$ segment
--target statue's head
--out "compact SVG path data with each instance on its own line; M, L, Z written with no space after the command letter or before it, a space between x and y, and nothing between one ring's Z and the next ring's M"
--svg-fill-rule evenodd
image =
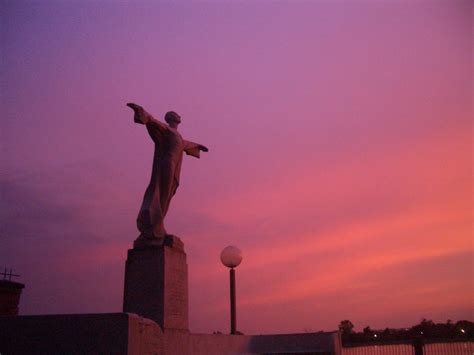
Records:
M173 111L170 111L165 114L165 121L169 124L171 125L173 123L177 124L181 123L181 118L177 113Z

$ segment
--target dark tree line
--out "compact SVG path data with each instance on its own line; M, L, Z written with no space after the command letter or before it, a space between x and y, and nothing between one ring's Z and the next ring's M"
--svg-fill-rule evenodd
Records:
M420 323L408 328L396 329L387 328L380 330L371 329L369 325L365 327L362 332L354 332L354 326L350 320L342 320L339 325L342 335L342 340L344 345L355 345L369 343L406 343L416 341L430 342L464 340L474 340L474 323L466 320L461 320L454 323L450 319L445 323L434 323L432 320L422 319Z

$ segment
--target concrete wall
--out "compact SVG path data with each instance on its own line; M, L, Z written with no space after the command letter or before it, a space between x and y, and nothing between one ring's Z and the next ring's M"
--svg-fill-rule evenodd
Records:
M188 334L176 332L171 332L165 331L164 336L164 344L165 354L213 355L232 354L309 354L340 355L339 348L339 337L337 332L270 335L259 335L255 336L237 335Z
M191 334L185 331L167 330L163 333L157 323L134 314L122 313L102 314L23 316L0 316L0 354L110 354L149 355L153 354L178 355L220 355L243 354L301 354L340 355L339 348L340 340L337 332L247 336L243 335L223 335Z
M58 315L32 316L0 316L0 354L7 354L112 354L161 354L163 350L163 338L160 328L156 323L133 314L119 313L106 314Z
M128 327L128 355L152 355L163 354L164 350L163 334L158 324L153 321L134 314L127 314L129 320Z

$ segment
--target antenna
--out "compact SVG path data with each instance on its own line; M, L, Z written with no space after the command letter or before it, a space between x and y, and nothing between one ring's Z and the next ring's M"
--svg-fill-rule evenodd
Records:
M11 281L12 277L17 277L21 276L17 274L13 274L13 271L10 267L9 271L5 266L4 272L0 273L0 276L3 276L3 280L7 280L8 277L8 281Z

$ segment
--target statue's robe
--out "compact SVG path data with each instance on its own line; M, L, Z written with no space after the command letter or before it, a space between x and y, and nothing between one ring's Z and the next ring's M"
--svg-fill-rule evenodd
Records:
M146 190L140 210L137 219L137 226L141 234L140 238L164 238L166 234L164 226L164 219L167 213L171 200L179 186L181 165L184 152L189 155L199 158L200 154L199 144L184 140L177 130L155 119L144 110L143 113L135 115L135 122L145 124L149 134L155 144L152 172L150 182Z

